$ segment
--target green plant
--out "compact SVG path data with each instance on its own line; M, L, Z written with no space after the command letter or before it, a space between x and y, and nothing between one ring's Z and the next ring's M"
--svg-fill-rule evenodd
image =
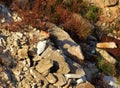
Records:
M98 11L99 13L98 9L99 11L98 7L94 6L90 6L87 8L89 8L86 14L86 17L87 19L92 21L95 22L98 20Z
M100 70L101 71L105 74L111 76L115 76L116 72L115 66L112 64L111 64L105 60L104 59L103 57L99 57L97 58L98 62L97 65Z

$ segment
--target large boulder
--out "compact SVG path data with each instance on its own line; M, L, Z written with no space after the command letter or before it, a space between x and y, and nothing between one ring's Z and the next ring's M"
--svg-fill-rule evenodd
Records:
M49 31L51 35L51 40L53 40L56 45L57 43L57 45L63 52L66 56L71 56L74 61L79 62L82 60L84 60L84 57L82 52L81 49L80 45L79 45L69 36L67 32L66 32L62 29L56 26L55 26L51 28L50 27Z

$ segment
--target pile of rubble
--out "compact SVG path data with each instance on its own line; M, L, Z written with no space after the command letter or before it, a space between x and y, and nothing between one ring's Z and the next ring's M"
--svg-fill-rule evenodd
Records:
M49 29L49 33L46 32L41 30L41 31L31 27L30 31L28 32L11 32L7 30L3 29L1 30L0 37L0 65L1 63L0 70L0 83L1 87L6 87L27 88L53 88L60 87L64 88L73 87L79 88L83 86L85 86L85 88L95 88L92 84L87 81L85 72L83 68L79 63L81 63L84 58L83 54L82 54L80 46L72 40L68 34L60 28L56 26L53 27ZM80 61L77 63L75 62ZM80 58L78 59L75 58Z

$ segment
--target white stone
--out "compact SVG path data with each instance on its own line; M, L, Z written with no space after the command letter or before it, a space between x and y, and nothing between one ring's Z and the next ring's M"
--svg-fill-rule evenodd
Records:
M81 76L81 74L65 74L65 77L69 79L70 78L80 78Z
M39 55L45 50L46 44L47 41L45 40L43 41L39 41L37 45L37 55Z

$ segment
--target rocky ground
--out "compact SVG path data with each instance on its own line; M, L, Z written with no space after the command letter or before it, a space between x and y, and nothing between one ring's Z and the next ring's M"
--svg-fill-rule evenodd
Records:
M12 17L15 22L23 20L15 13L15 14L11 16L9 15L9 11L1 5L0 11L7 14L7 18L3 18L1 19L0 28L1 28L0 33L0 88L120 88L120 85L117 79L117 77L111 76L106 75L108 74L103 74L98 68L95 60L100 54L104 59L104 60L113 65L115 65L118 61L120 57L120 34L120 30L114 30L110 33L106 34L106 30L110 30L111 26L117 25L119 26L120 24L118 23L120 12L119 14L120 1L118 0L85 0L92 4L96 5L102 9L102 14L101 14L99 19L94 25L87 21L83 18L80 15L76 14L73 15L75 19L82 20L82 25L87 24L87 28L94 29L97 25L98 29L104 30L103 31L105 32L97 31L97 36L91 35L89 35L85 41L76 40L70 37L72 36L64 30L61 26L58 26L50 22L45 23L47 27L47 31L41 30L38 29L31 26L32 25L27 25L25 29L23 29L28 31L21 31L13 32L9 30L5 29L4 24L5 21L10 21L8 20Z

